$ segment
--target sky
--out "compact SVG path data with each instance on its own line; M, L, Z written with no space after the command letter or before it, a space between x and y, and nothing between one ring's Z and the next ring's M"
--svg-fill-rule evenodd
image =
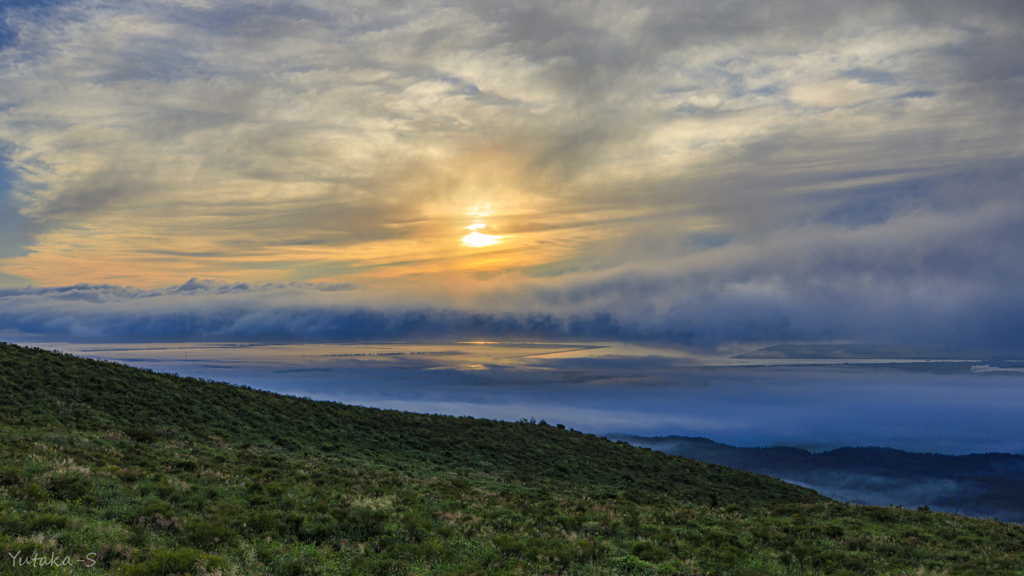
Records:
M715 347L796 341L867 341L970 346L1020 354L1024 344L1024 3L1007 1L845 1L511 2L506 0L317 2L9 0L0 5L0 337L90 341L334 341L453 338L619 340Z

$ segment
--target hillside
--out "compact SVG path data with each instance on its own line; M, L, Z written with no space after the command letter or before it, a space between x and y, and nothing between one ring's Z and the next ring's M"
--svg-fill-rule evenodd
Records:
M675 436L650 438L620 435L611 438L701 461L759 473L813 487L821 493L840 499L877 504L895 503L911 507L923 506L967 515L993 517L1015 522L1024 521L1024 455L995 453L953 456L949 455L917 453L878 447L841 448L818 453L792 447L744 448L717 443L707 439Z
M549 425L525 425L462 417L434 416L314 401L191 378L182 378L74 356L4 345L0 350L0 422L22 426L73 428L84 431L133 430L149 429L158 439L207 443L213 438L277 452L316 453L319 457L353 466L371 462L399 472L483 472L526 481L535 478L604 490L631 489L694 502L707 502L709 491L717 491L721 502L748 505L765 502L809 502L822 500L813 492L761 476L681 459Z
M8 562L0 565L0 573L39 573L38 558L68 558L67 573L170 574L470 574L772 574L938 572L1018 575L1024 565L1024 530L1019 526L924 511L846 505L767 477L672 456L541 423L510 423L379 410L296 398L10 345L0 345L0 548ZM35 554L36 566L16 566Z

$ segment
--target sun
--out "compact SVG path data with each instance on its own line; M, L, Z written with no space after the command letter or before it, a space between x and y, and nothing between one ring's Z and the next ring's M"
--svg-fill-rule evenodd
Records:
M468 247L477 248L494 245L500 241L501 236L483 234L477 231L487 225L480 223L475 223L467 227L472 232L462 238L462 243Z

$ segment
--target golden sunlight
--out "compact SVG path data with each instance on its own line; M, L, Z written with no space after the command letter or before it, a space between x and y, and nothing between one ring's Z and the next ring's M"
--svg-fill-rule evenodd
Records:
M467 227L472 232L462 238L462 243L470 247L476 248L490 246L497 243L501 237L493 235L481 234L478 230L486 227L486 224L480 223L475 223Z

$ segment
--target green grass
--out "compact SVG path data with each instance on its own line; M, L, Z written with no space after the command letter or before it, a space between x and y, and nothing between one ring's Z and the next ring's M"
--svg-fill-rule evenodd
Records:
M855 506L830 501L813 492L766 477L675 457L548 425L412 414L311 401L0 343L0 573L229 574L927 574L1024 574L1024 528L1015 525L923 511ZM71 559L72 566L56 569L12 566L11 553Z

